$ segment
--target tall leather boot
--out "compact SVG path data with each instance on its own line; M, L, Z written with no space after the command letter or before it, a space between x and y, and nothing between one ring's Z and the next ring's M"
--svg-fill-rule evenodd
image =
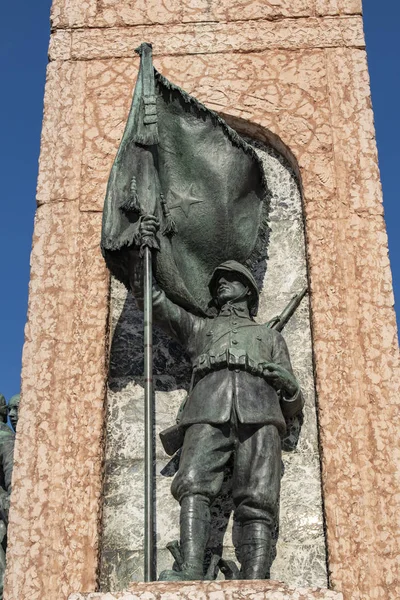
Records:
M252 521L243 524L239 548L239 556L241 564L240 574L240 578L245 580L264 579L269 578L271 543L271 532L268 524L261 521Z
M180 581L203 580L204 575L203 565L206 545L209 537L210 523L209 499L201 495L185 496L181 502L180 525L180 544L183 561L180 571L170 570L163 571L160 575L159 580L170 581Z

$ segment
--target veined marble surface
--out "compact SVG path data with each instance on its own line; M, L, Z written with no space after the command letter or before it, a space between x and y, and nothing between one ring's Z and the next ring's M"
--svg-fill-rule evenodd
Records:
M101 590L125 590L130 581L143 578L143 364L143 319L132 296L114 279L111 294L112 344L111 349L107 417L101 572ZM283 453L283 472L281 493L279 535L270 577L293 586L327 586L326 553L323 523L317 427L308 298L306 297L284 330L294 369L301 384L306 401L301 429L297 420L291 426L284 444L285 448L295 447L292 451ZM281 312L293 295L307 285L307 277L301 196L296 177L287 162L271 148L255 143L264 164L269 187L272 193L270 220L271 231L267 269L263 278L258 321L263 323ZM190 366L180 347L157 329L154 338L154 367L156 398L156 434L157 572L170 567L173 561L165 546L168 542L179 538L179 506L170 493L170 484L175 465L163 451L158 435L159 431L173 424L176 413L189 385ZM229 496L229 480L213 509L214 526L209 546L216 547L222 543L222 536L230 509ZM223 541L225 558L234 559L234 548L231 535L232 523L231 517ZM266 267L261 265L259 272L263 275Z

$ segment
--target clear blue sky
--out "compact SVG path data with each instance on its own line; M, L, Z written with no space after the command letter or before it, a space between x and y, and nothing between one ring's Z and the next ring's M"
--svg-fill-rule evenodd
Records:
M50 0L2 0L0 11L0 29L1 92L0 99L2 142L0 160L2 199L0 205L0 335L2 352L0 358L0 391L8 398L19 391L23 331L26 318L29 274L29 259L35 207L35 193L42 113L43 95L49 33L49 18ZM365 27L380 164L390 251L396 296L400 305L400 207L399 203L400 127L399 97L400 93L400 0L363 0Z

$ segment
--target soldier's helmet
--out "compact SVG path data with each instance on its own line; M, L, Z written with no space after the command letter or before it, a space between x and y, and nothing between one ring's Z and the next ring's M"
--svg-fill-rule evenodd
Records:
M259 292L257 284L251 272L245 266L238 262L233 260L222 262L214 271L209 282L209 289L212 297L215 299L218 280L224 272L234 272L239 274L241 280L244 280L249 287L251 292L249 303L249 312L252 317L256 316L258 310L259 298Z
M5 395L0 394L0 421L2 421L5 423L7 420L7 407L6 400L4 396Z
M16 394L12 396L9 401L8 406L9 409L13 407L18 407L20 402L20 394Z

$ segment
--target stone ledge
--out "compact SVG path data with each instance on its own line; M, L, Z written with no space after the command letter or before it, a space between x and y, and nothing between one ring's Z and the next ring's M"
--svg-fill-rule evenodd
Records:
M310 17L315 14L319 16L339 16L362 13L361 0L278 0L212 0L192 2L179 0L170 0L166 2L151 2L144 0L122 0L118 2L110 0L53 0L52 7L52 27L56 29L64 29L68 27L101 27L126 26L191 23L213 21L238 21L257 19L282 20L286 18Z
M269 49L298 49L346 47L365 48L362 17L358 16L330 17L287 19L278 22L265 20L222 23L207 23L167 25L58 30L52 35L49 50L50 60L93 60L113 58L132 58L136 47L146 39L153 43L153 56L219 53L243 52L262 52Z
M132 584L128 591L109 593L75 593L69 596L69 600L209 600L343 600L343 594L331 590L319 588L292 588L281 582L266 580L249 581L196 582L164 582L138 583Z

